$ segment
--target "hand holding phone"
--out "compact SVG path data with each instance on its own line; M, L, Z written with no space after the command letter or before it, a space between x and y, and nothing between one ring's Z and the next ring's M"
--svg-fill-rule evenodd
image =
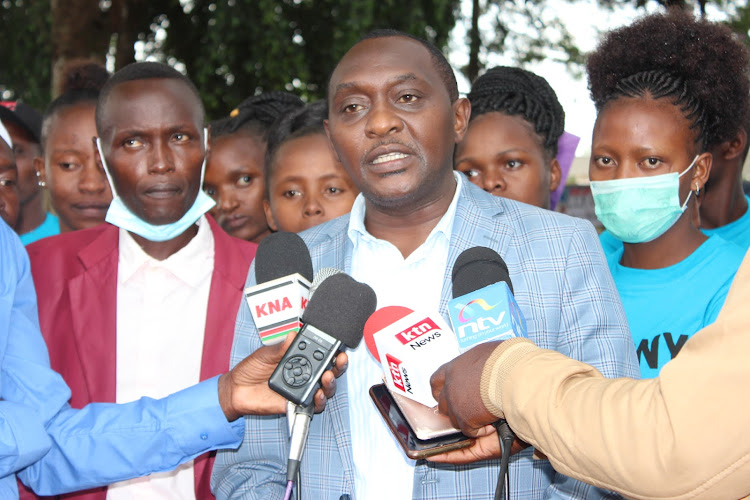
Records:
M437 413L433 409L402 397L403 401L417 406L400 407L384 383L370 387L370 396L393 434L408 457L417 460L471 446L474 440L462 434L451 426L446 417ZM414 430L404 414L403 409L411 410L411 420L419 422L420 436ZM427 438L421 440L420 435Z

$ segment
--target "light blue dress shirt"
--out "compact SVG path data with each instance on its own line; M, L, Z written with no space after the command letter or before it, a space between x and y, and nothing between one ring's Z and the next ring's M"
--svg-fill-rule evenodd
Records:
M405 259L393 243L373 237L365 228L365 201L362 194L358 195L351 212L347 234L353 245L352 262L350 273L353 278L371 286L377 293L377 308L393 305L404 306L435 317L440 317L439 309L444 270L447 264L452 226L455 215L463 174L454 172L457 184L455 193L449 208L422 244ZM357 465L354 482L356 498L360 500L387 498L391 500L412 500L415 461L407 458L369 397L369 388L383 381L383 368L368 351L363 341L356 349L349 351L349 361L347 391L351 406L358 410L349 414L353 455ZM387 476L389 481L378 480Z
M144 398L129 404L118 405L106 403L91 404L80 410L71 409L67 403L71 392L61 377L49 367L48 353L39 329L36 300L28 257L18 237L4 222L0 224L0 498L18 498L15 473L38 494L49 495L90 488L157 471L168 470L211 449L238 447L244 427L242 419L230 424L226 419L218 402L217 377L160 400Z

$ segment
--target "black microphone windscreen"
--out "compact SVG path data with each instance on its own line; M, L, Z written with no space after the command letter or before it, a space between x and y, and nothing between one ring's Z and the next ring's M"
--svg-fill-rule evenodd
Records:
M506 264L497 252L487 247L472 247L462 252L456 260L452 273L453 297L459 297L501 281L505 281L512 293L513 287Z
M298 273L309 281L313 281L313 268L308 248L302 239L296 233L282 232L277 232L269 235L262 240L257 249L255 259L255 267L256 283L260 284L293 274Z
M362 339L364 326L370 315L375 311L377 303L376 295L372 288L365 284L356 281L345 273L331 275L319 285L316 292L311 298L302 316L302 321L319 329L338 340L349 348L355 348Z
M325 267L318 270L312 283L309 292L309 297L311 298L321 283L331 276L335 274L343 273L344 272L336 268L329 267Z

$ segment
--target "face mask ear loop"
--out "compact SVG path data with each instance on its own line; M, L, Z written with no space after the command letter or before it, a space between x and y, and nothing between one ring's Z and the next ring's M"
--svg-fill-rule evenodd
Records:
M700 155L696 155L691 163L683 172L678 175L678 178L680 178L686 173L690 170L692 169ZM694 191L690 190L688 196L685 201L681 206L681 210L683 213L686 209L690 198L692 196L693 192ZM696 195L697 197L697 192Z
M104 171L109 183L113 197L117 197L117 194L114 183L109 171L101 146L101 142L99 137L96 137L96 145Z
M692 169L700 155L696 155L690 165L683 171L678 175L678 178L680 178L687 172Z
M208 130L205 126L203 130L204 136L204 159L202 165L200 181L200 188L202 191L203 187L204 178L207 162L208 136Z

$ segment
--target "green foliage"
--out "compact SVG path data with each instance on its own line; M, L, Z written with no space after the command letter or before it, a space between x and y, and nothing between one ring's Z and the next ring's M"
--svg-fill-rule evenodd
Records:
M40 110L44 109L50 98L51 72L51 53L50 32L51 12L49 0L2 0L0 4L0 33L3 33L4 41L0 45L0 96L5 100L20 100Z
M196 0L185 8L190 12L168 14L167 38L162 47L156 48L184 63L188 73L202 92L209 115L214 117L225 114L248 96L267 90L284 89L295 92L310 100L324 97L327 78L335 63L352 44L368 31L381 27L395 28L428 38L440 46L445 46L450 31L454 25L458 0L437 0L405 3L392 0L371 0L351 2L344 0L231 0L224 2ZM149 39L155 41L155 30Z
M327 78L335 63L352 44L368 31L383 27L395 28L427 38L441 47L446 46L460 0L421 0L413 2L390 0L195 0L184 2L173 0L122 0L130 14L128 29L134 30L128 37L142 42L143 50L139 56L163 61L184 68L201 92L209 117L214 118L225 115L245 98L265 90L286 89L310 100L324 97ZM0 0L0 30L12 43L0 44L2 63L0 74L0 91L10 90L30 104L43 109L49 100L51 75L50 0ZM119 61L114 53L117 68L131 56L123 53ZM103 14L112 20L112 13L104 10Z

